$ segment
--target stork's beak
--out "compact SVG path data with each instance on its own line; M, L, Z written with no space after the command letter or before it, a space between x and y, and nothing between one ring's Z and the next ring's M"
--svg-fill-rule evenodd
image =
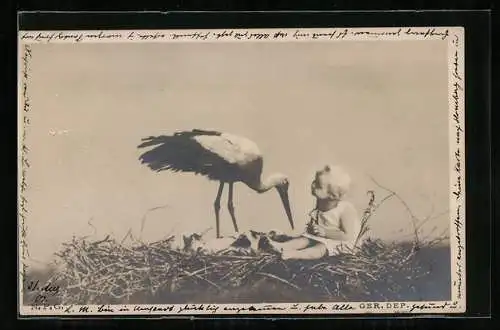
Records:
M289 198L288 193L288 187L277 187L277 190L279 194L283 204L286 214L291 226L292 230L294 229L294 224L290 206Z

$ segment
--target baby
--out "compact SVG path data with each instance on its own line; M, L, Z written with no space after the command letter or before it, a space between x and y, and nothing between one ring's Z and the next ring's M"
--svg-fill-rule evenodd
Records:
M327 255L331 256L339 253L343 247L352 248L356 240L361 228L360 220L353 205L343 199L349 188L351 179L348 174L343 171L340 167L334 167L326 166L317 172L311 186L311 194L316 197L316 207L310 214L311 220L307 226L306 232L285 242L280 242L269 239L267 241L272 248L280 252L283 259L318 259Z

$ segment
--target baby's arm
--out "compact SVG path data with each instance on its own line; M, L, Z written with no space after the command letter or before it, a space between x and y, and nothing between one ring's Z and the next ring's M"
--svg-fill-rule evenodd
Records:
M335 240L348 241L355 240L359 232L359 219L357 213L355 209L351 204L347 204L341 216L340 221L340 227L331 227L323 226L324 231L327 238Z
M324 234L323 236L330 239L334 240L343 241L349 240L349 237L343 230L336 227L319 225L321 228Z

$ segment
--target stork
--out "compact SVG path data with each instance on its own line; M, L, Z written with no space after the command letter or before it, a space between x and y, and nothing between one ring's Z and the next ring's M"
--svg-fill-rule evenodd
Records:
M240 181L257 193L263 193L275 188L279 195L292 229L295 229L289 201L288 193L289 181L286 175L278 173L263 177L263 157L257 145L252 141L246 138L228 133L197 129L192 130L176 132L172 135L151 136L143 139L138 148L155 147L140 155L139 160L153 170L157 172L168 170L175 172L186 172L204 176L212 181L220 181L214 204L217 238L220 238L220 202L225 183L228 185L228 202L227 207L232 220L235 232L239 232L236 220L233 199L233 184Z

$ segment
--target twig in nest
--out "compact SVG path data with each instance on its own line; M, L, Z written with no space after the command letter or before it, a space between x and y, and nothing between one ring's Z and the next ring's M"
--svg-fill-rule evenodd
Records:
M132 229L130 228L127 232L123 239L121 240L121 244L123 244L127 238L133 239L132 234Z
M389 192L392 194L403 204L407 211L410 215L412 221L411 221L413 228L414 232L415 244L417 248L420 246L420 242L419 238L417 225L419 221L419 220L414 214L404 199L400 197L397 193L390 189L378 183L374 178L370 176L371 180L380 188Z
M274 279L290 286L300 291L301 290L299 287L292 283L278 276L272 274L261 272L256 273L256 275L258 275L268 277Z
M368 225L368 221L374 213L383 203L394 195L394 193L389 194L389 195L384 197L379 203L375 204L375 193L371 190L367 192L370 197L368 205L363 214L361 221L361 228L359 233L355 241L354 248L356 248L359 242L363 236L367 233L369 229Z
M146 211L143 216L141 221L141 225L140 236L142 237L143 230L144 228L145 222L147 218L148 213L149 213L156 210L168 207L170 205L166 204L164 205L163 205L151 208Z
M183 270L184 273L190 277L193 276L202 280L208 283L218 289L219 291L222 290L220 286L219 286L213 282L197 274L191 273L185 270Z
M323 263L319 263L310 268L312 270L313 270L320 267L325 266L330 264L326 262L321 262Z
M203 267L195 271L191 272L185 271L186 275L186 277L191 277L199 274L205 271L205 272L214 268L215 268L215 265L214 265L207 267Z
M433 220L442 216L449 213L449 210L445 210L447 211L444 211L432 216L430 213L424 220L423 220L418 224L417 229L420 229L423 225L431 220Z
M429 241L427 245L428 247L432 247L450 238L449 237L448 231L449 233L449 227L446 227L437 237L432 240Z
M97 229L92 223L93 218L91 217L88 222L88 225L91 226L94 232L92 235L96 235L97 231Z
M110 237L110 235L108 235L103 239L92 243L93 246L96 246L102 243L109 241Z

